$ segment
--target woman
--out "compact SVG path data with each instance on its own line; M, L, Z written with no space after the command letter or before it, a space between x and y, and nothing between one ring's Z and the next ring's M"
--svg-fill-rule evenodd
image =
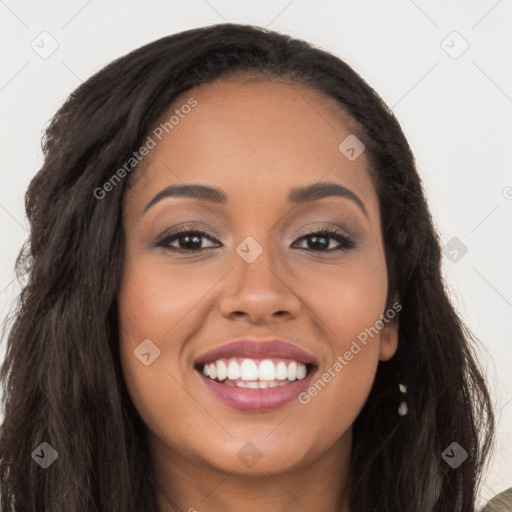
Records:
M228 24L191 30L158 40L110 64L78 88L57 113L46 133L44 165L29 185L25 206L31 225L30 241L18 259L18 270L28 278L8 341L7 356L1 373L5 391L5 417L0 439L2 511L278 510L472 512L481 472L491 444L494 422L488 391L473 356L473 338L448 301L440 270L441 252L410 148L397 121L376 93L343 61L300 40L250 26Z

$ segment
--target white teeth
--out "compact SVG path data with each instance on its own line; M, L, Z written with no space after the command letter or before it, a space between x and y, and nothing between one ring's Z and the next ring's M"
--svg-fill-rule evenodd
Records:
M298 365L297 374L297 380L301 380L305 377L307 372L306 367L304 364L300 364Z
M288 366L287 373L287 377L290 381L294 381L296 379L297 375L297 363L294 361L292 361Z
M235 380L240 378L240 367L236 361L231 359L228 365L228 379L233 380Z
M220 381L225 380L228 376L228 371L226 365L223 360L218 360L216 364L217 373L217 377Z
M266 360L261 361L259 367L259 380L271 381L276 379L275 371L275 367L272 361L268 359L264 359Z
M306 365L295 361L285 360L280 360L275 363L270 359L265 359L260 361L246 358L239 363L240 359L230 358L232 359L220 359L214 362L205 364L203 368L203 375L213 380L224 381L225 384L254 389L261 388L269 388L278 386L304 379L307 374L307 370Z
M241 379L247 381L259 380L258 379L259 374L258 367L254 361L250 359L244 359L241 364L240 367Z
M286 364L282 361L280 361L275 368L275 372L276 378L280 380L287 379L288 375L288 372Z
M242 379L238 379L233 381L227 380L224 384L236 387L254 389L263 389L271 387L276 387L291 383L287 380L281 381L243 381Z

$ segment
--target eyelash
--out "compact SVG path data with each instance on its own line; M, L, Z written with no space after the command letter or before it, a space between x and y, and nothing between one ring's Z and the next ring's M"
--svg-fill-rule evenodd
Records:
M325 252L329 253L333 252L351 250L356 244L354 240L333 227L325 227L323 228L315 228L301 235L297 240L305 239L314 236L330 235L323 238L332 238L339 243L339 247L333 249L319 250L307 248L303 250L317 252ZM203 231L192 229L188 227L184 227L177 230L171 234L164 233L156 242L156 247L163 247L174 252L189 253L197 253L209 248L190 249L176 248L169 245L172 241L177 240L187 235L193 235L210 239L211 241L218 242L214 237Z

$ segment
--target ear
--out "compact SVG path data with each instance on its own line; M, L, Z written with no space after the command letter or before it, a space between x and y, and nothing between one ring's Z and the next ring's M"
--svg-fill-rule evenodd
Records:
M383 321L384 325L380 334L379 359L382 361L387 361L394 355L398 347L399 329L399 322L398 318L399 312L402 308L397 296L394 296L391 303L384 313Z

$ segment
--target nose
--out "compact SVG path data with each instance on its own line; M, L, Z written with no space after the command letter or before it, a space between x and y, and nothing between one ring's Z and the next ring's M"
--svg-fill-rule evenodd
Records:
M266 256L267 251L264 251L254 262L248 263L238 256L227 287L220 302L220 310L223 316L231 320L241 320L248 321L254 324L262 324L280 319L284 320L297 317L301 307L301 301L292 288L292 283L288 282L285 275L276 268Z

